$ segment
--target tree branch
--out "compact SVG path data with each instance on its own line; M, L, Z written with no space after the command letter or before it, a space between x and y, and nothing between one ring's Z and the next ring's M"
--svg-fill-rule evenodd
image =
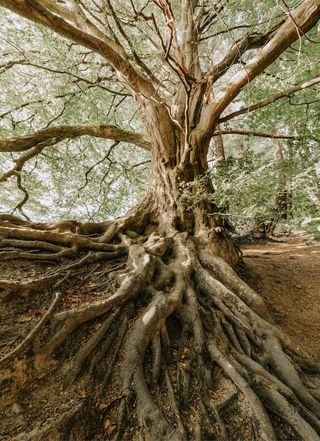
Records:
M107 5L116 25L117 28L119 32L125 40L130 48L132 54L135 61L140 67L150 78L157 86L161 86L161 83L146 64L143 61L140 57L135 49L134 44L132 41L125 32L121 23L117 16L117 15L110 1L111 0L105 0L106 4Z
M267 42L271 31L265 34L248 33L240 40L235 43L230 49L222 60L217 64L212 65L206 74L206 78L209 78L213 82L217 81L220 77L224 75L231 66L240 62L242 56L248 50L261 47Z
M88 124L86 125L68 126L68 125L52 127L37 131L31 134L27 135L10 138L0 138L0 152L19 152L28 150L41 144L49 142L48 145L52 145L67 139L71 139L87 135L100 138L109 139L114 141L125 142L139 146L147 150L151 150L151 144L142 134L124 130L114 126L102 125Z
M293 94L297 92L308 88L320 83L320 76L317 77L298 85L289 88L283 91L278 93L273 96L255 104L241 109L235 112L229 114L219 120L220 124L228 121L241 115L246 114L265 107L273 103L282 98L289 97Z
M211 102L203 109L200 120L194 131L206 139L213 134L215 126L220 115L245 86L258 76L284 52L289 47L306 32L310 30L318 21L320 17L320 0L306 0L294 10L266 45L258 51L257 55L246 64L243 69L233 76L231 78L225 87L221 88L217 93L213 101Z
M88 84L91 86L97 87L107 91L114 95L117 95L127 97L132 97L132 95L130 94L115 90L112 89L101 83L106 80L110 81L112 76L104 77L98 76L96 80L92 80L64 69L60 69L38 64L27 60L28 59L22 60L16 60L10 61L0 66L1 71L0 74L1 74L12 68L16 66L29 66L32 68L40 69L54 74L64 75L68 75L73 81L75 83L80 81ZM116 84L116 78L111 80Z
M80 5L73 1L73 10L66 7L62 6L56 2L51 0L41 0L41 5L49 10L55 14L59 15L63 19L67 21L74 26L86 32L90 31L89 32L94 35L100 39L105 40L114 50L119 52L123 55L125 55L122 48L115 42L97 28L87 17L83 11Z
M46 8L37 0L4 0L0 0L0 5L34 22L45 26L64 37L92 50L103 57L120 73L134 91L140 93L149 98L156 96L156 92L154 86L146 79L136 71L129 61L127 55L123 53L123 50L119 49L117 44L108 37L100 38L92 33L88 33L74 26Z
M25 163L36 156L40 154L45 147L50 146L56 144L56 139L52 138L40 143L33 147L28 150L27 153L22 155L14 161L15 165L9 170L7 172L0 176L0 182L6 182L11 176L15 175L20 176L19 174L23 168ZM18 182L18 189L19 187L19 180ZM24 189L20 188L22 191Z
M296 137L291 135L283 134L271 133L261 132L246 130L234 129L230 129L232 130L220 130L219 132L215 132L213 136L226 135L230 135L234 134L239 135L243 135L259 137L277 139L299 139L299 137Z

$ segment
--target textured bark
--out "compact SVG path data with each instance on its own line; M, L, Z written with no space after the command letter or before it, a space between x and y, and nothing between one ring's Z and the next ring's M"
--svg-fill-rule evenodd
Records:
M215 162L215 166L218 173L225 161L225 152L223 138L221 133L221 129L219 123L217 126L217 134L214 138L214 148Z
M52 127L41 130L30 135L21 136L13 138L0 138L0 152L19 152L28 150L52 139L54 144L67 139L71 139L87 135L100 138L126 142L139 146L147 150L151 149L150 143L143 135L133 132L126 131L113 126L101 125L93 125L65 126Z
M0 298L4 319L1 330L1 431L5 440L119 440L176 441L209 439L277 441L285 434L300 441L320 440L319 366L299 356L286 337L273 323L262 299L240 279L232 267L239 260L239 253L213 203L213 188L208 173L207 155L210 142L221 114L246 84L260 74L289 46L317 23L320 16L320 0L306 0L283 19L277 30L253 42L260 48L255 56L211 98L212 82L220 77L252 44L252 36L244 38L220 64L211 66L207 73L201 73L198 49L201 18L193 1L183 0L181 17L182 41L180 47L172 25L174 21L168 2L157 1L171 33L177 63L171 67L180 80L170 106L159 96L155 82L141 73L141 61L135 56L136 68L119 44L100 32L83 16L72 14L57 2L30 0L0 0L0 5L97 53L115 69L136 101L147 135L132 134L109 126L91 126L51 128L27 136L1 140L1 151L26 151L30 158L58 140L87 134L134 143L152 151L152 177L148 193L141 203L122 218L98 224L69 221L44 224L26 221L10 216L0 217L0 267L8 275L0 280ZM165 62L172 61L165 47Z
M304 441L320 440L320 410L319 395L313 385L317 384L320 368L317 364L298 355L286 337L273 323L262 299L240 279L234 270L212 250L211 244L190 233L181 232L168 223L164 232L162 223L155 224L156 212L145 211L151 202L150 196L146 203L115 224L111 234L110 225L100 225L100 234L83 240L81 248L58 256L62 264L51 268L35 262L32 277L15 280L11 277L0 280L1 310L7 312L2 322L1 343L3 354L0 360L1 406L1 428L3 439L30 440L100 439L161 441L169 438L177 441L205 439L244 440L254 438L267 441L281 439L284 435ZM22 260L28 262L30 258L20 248L28 240L34 261L57 259L56 250L50 248L53 242L68 250L71 244L81 244L79 234L51 232L46 225L35 225L13 218L2 220L1 235L8 237L0 246L0 266L6 274L10 274L1 259L18 259L15 265L21 278ZM48 249L44 252L37 241L45 233ZM114 247L114 257L112 262L101 247ZM7 245L16 251L8 257ZM107 232L110 244L105 243Z

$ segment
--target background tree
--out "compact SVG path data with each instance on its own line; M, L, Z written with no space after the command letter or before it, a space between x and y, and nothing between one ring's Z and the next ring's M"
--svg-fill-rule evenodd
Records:
M217 126L319 83L319 76L311 77L251 106L238 110L249 84L263 73L287 51L315 38L314 28L320 17L320 0L286 3L267 1L248 9L248 2L196 1L169 2L162 0L140 2L0 0L5 16L8 32L2 68L6 76L11 106L2 113L4 136L0 140L0 151L14 155L5 157L1 182L14 178L24 197L15 207L27 220L2 215L0 260L19 259L57 262L57 267L27 281L0 280L4 301L23 293L32 296L35 310L40 308L39 290L53 294L53 300L41 320L24 329L26 337L14 345L20 330L11 324L17 309L8 306L6 338L14 338L1 361L6 404L15 399L15 386L22 392L14 372L23 365L23 387L38 384L32 400L34 429L30 431L27 416L17 423L8 409L5 433L21 439L62 438L80 439L99 438L103 426L106 436L115 439L181 440L205 438L275 440L283 435L271 417L276 412L291 435L306 441L320 439L320 406L313 376L307 383L304 370L320 373L317 364L301 359L286 337L274 325L261 298L240 280L232 268L240 256L215 205L207 158L210 144ZM150 158L151 153L150 180L144 199L123 217L98 223L73 221L44 224L30 221L24 208L32 189L39 199L46 177L61 187L61 161L73 166L75 175L84 162L88 163L79 192L88 199L82 215L103 206L114 187L126 192L129 187L119 176L140 164L145 167ZM37 377L50 381L50 404L43 409L35 397L45 392ZM258 132L259 136L294 139L292 134ZM75 284L80 294L74 303L65 295ZM222 127L221 133L253 133L249 130ZM130 159L121 158L122 142L129 144ZM16 79L29 99L22 103ZM124 201L135 199L139 192L131 189ZM97 190L102 197L97 205L92 199ZM63 383L64 389L60 401L55 398ZM49 406L59 415L52 422ZM228 422L226 416L233 408L234 417ZM21 22L17 14L36 24ZM32 344L34 354L23 351ZM54 368L56 377L47 378ZM66 411L61 404L72 403ZM101 163L108 168L98 172ZM31 72L41 72L36 79ZM65 154L59 153L63 142ZM92 139L83 143L82 136Z

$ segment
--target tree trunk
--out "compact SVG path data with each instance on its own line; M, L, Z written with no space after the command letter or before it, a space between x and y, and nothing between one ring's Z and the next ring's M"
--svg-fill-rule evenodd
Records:
M167 106L158 94L154 75L147 78L140 74L142 62L134 66L123 47L106 35L102 36L84 13L85 25L81 29L57 2L32 0L0 0L1 5L102 56L114 69L137 102L147 135L130 138L143 146L152 146L153 174L149 191L142 203L122 218L97 224L71 221L51 224L39 224L15 218L0 218L1 309L3 320L1 331L1 431L3 440L126 440L130 441L243 440L275 441L283 438L310 441L320 441L320 398L315 386L320 369L316 363L302 359L273 322L262 299L240 279L232 267L238 260L239 254L212 202L212 183L207 177L207 156L209 143L221 114L246 85L260 74L303 34L316 24L320 15L319 0L306 0L287 16L279 27L257 40L262 49L210 97L212 86L251 47L256 47L257 41L254 35L248 35L234 45L221 63L211 65L204 75L201 70L198 48L201 29L195 2L182 1L181 28L181 47L176 40L178 63L171 65L180 82ZM9 148L24 148L28 138L34 147L23 157L35 155L50 139L38 144L38 135L47 136L46 128L35 136L10 139ZM159 2L169 27L173 22L168 2ZM106 137L128 139L128 134L110 127ZM171 55L165 47L164 59L169 63ZM139 15L149 20L142 8Z
M272 236L279 221L287 219L292 214L292 202L291 181L287 171L284 168L284 155L282 147L279 140L274 139L274 154L276 165L278 169L277 178L277 189L274 206L270 213L269 219L263 219L257 224L256 229L259 235L266 236Z
M5 277L0 280L2 309L3 313L1 375L3 428L4 440L98 440L102 439L163 441L169 439L178 441L207 439L236 440L256 439L270 441L281 439L286 432L291 439L320 440L320 406L316 390L307 388L305 380L320 371L316 363L302 361L288 340L274 324L261 298L241 280L230 265L236 263L238 252L217 215L210 199L211 181L206 177L205 145L189 144L186 151L184 143L175 136L175 155L159 161L158 152L164 145L159 143L154 150L154 172L149 192L143 202L122 219L100 224L82 224L72 221L54 224L36 224L11 217L2 218L0 232L2 236L0 262ZM23 275L23 268L28 268L29 276ZM166 154L171 150L166 143Z
M217 127L217 134L214 138L214 145L215 165L217 173L220 171L225 161L225 152L223 138L221 132L220 124L218 124Z
M284 160L284 156L282 147L279 140L275 140L274 145L275 156L276 162L279 168L278 175L278 189L276 199L275 209L278 215L278 219L287 219L292 213L292 195L290 187L290 176L288 176L288 172L283 168Z

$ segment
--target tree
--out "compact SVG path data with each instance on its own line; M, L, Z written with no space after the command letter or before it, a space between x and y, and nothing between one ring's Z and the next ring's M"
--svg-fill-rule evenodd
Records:
M16 439L99 439L102 417L105 437L115 439L179 440L192 439L256 439L268 441L281 438L284 425L291 436L304 440L320 440L320 406L310 373L319 374L320 368L312 361L303 359L273 322L262 299L240 279L232 267L239 261L239 254L212 199L213 187L208 172L207 156L210 142L218 124L240 114L221 115L248 84L260 75L294 43L310 38L306 33L314 27L320 18L320 0L306 0L292 8L281 7L281 16L273 16L273 2L265 2L255 10L255 25L238 25L239 39L228 46L222 58L212 61L211 48L207 41L213 25L220 24L219 36L226 31L225 14L244 12L242 3L181 1L121 2L26 0L0 0L1 6L57 34L96 55L107 65L110 80L116 82L110 93L131 95L144 129L139 131L98 123L54 125L24 135L18 134L0 139L0 152L22 152L11 169L2 175L2 182L14 175L25 196L19 207L21 211L28 195L20 175L27 162L66 139L74 139L86 135L119 143L124 141L152 152L150 187L142 202L122 217L98 223L69 221L43 224L6 215L1 222L1 259L26 259L61 262L65 264L39 278L21 282L2 279L0 285L6 297L23 293L29 296L45 289L53 295L52 304L20 343L0 360L5 380L23 354L28 381L34 382L41 372L46 372L47 363L58 371L56 383L64 386L66 400L70 399L72 391L78 391L78 400L66 411L56 409L55 417L39 410L38 423L31 431L26 421L15 427ZM84 297L78 306L68 308L63 300L67 286L88 284L92 298ZM102 275L109 288L102 298L96 299L98 271L105 260L109 263ZM307 86L301 85L257 104L245 112L260 108ZM3 66L9 69L15 64L33 64L22 57ZM34 354L23 351L33 343ZM310 87L320 81L318 77L309 81ZM282 421L275 426L275 413ZM13 21L18 28L18 18L15 14ZM77 81L86 81L77 74ZM80 272L87 281L78 278ZM113 282L106 278L113 274Z

